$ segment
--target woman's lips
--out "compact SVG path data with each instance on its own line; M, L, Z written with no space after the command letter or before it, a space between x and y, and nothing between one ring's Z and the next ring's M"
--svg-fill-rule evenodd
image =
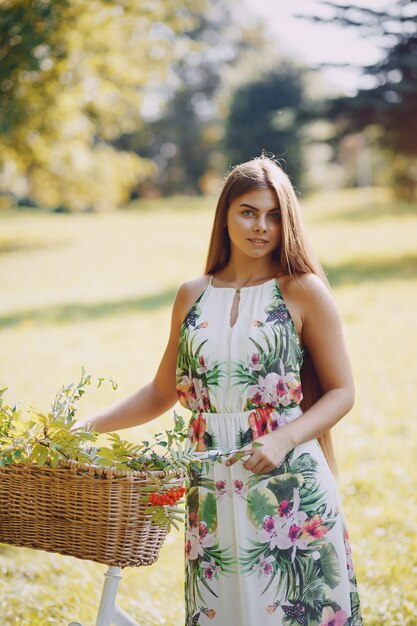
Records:
M262 246L267 244L268 242L267 240L259 239L256 238L252 239L248 239L252 244L253 245L258 246Z

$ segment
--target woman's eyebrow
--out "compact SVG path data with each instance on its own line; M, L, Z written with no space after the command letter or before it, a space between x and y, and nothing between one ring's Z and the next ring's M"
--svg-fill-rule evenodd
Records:
M259 211L259 209L249 204L245 203L241 203L239 206L247 207L256 211ZM278 208L280 207L275 207L273 208L268 210L268 212L281 210Z

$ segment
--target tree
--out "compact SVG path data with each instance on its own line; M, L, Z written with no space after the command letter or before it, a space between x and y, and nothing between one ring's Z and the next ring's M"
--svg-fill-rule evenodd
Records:
M166 92L164 105L157 119L152 119L142 131L121 137L117 142L117 146L134 150L158 163L158 170L154 182L159 193L200 193L204 190L207 174L220 172L224 169L225 159L221 152L221 140L228 111L221 108L218 95L223 89L226 71L237 66L245 52L257 45L260 37L264 36L261 25L255 20L250 24L242 22L241 3L237 0L211 0L205 11L200 15L200 20L184 33L193 44L192 53L183 56L171 66L177 80L177 86L173 93ZM148 183L139 187L139 193Z
M412 175L414 158L417 154L417 143L414 139L417 135L417 41L415 13L416 0L395 0L386 11L332 2L321 2L320 5L331 9L332 14L327 17L311 16L299 16L322 22L336 22L348 27L358 28L369 36L379 37L383 42L384 52L381 59L376 63L363 67L363 75L367 77L370 87L359 89L353 97L336 97L327 102L326 116L337 124L337 138L374 126L377 145L395 155L406 157L396 161L400 165L398 171L393 167L394 176L403 185L414 187L417 179ZM410 176L407 183L407 174L406 169Z
M169 66L189 50L187 38L182 36L183 31L191 28L205 5L205 0L163 0L159 2L128 0L94 0L87 2L75 0L4 0L0 7L0 188L30 197L40 204L51 207L63 204L72 209L102 208L116 205L128 200L131 188L156 169L151 161L131 152L114 150L110 143L123 133L143 128L144 122L141 111L146 92L160 84L173 81Z
M270 71L260 78L249 83L241 85L233 95L230 105L230 113L227 121L224 142L225 151L231 163L236 163L259 155L263 149L281 159L284 167L295 185L300 185L303 165L301 147L302 139L299 115L304 108L303 70L281 60L279 71Z

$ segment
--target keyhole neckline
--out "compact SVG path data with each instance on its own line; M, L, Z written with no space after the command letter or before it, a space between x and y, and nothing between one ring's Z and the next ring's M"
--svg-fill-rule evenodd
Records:
M231 290L238 293L245 289L252 289L257 287L261 287L270 283L274 282L278 282L276 277L282 276L284 272L280 272L275 276L268 280L258 284L252 285L242 286L238 288L232 287L217 287L213 285L214 274L210 274L210 279L209 284L211 288L216 290L219 289Z

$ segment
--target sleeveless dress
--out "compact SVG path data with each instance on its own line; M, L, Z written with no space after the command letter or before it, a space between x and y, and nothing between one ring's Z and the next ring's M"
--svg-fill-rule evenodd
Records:
M236 288L212 286L212 274L210 282L191 308L181 326L177 359L176 385L179 402L192 412L188 431L190 441L196 444L195 459L189 466L185 536L185 580L186 626L362 626L360 602L349 539L336 483L317 439L302 443L288 453L283 463L267 474L256 474L242 467L246 458L228 467L224 465L230 453L302 415L300 373L304 351L300 345L296 329L280 290L278 279L274 278L259 285ZM230 317L234 298L239 298L237 317L232 327Z

